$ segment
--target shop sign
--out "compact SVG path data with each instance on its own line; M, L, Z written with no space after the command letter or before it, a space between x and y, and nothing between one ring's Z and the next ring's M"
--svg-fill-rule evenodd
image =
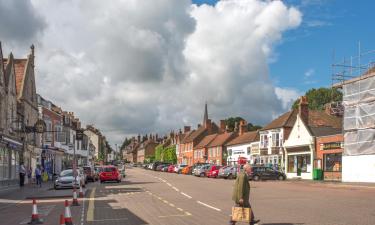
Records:
M40 133L44 133L46 130L46 124L43 120L39 119L38 119L34 126L34 128L35 132Z
M342 147L342 143L340 142L332 142L328 143L323 143L321 146L321 150L326 150L337 149L341 149Z
M251 154L260 154L260 148L258 147L252 147L251 150Z

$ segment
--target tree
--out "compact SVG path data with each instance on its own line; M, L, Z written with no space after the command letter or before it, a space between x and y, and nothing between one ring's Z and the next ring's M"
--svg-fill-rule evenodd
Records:
M239 125L240 121L245 119L241 118L243 117L230 117L225 120L227 127L228 125L228 129L230 132L234 131L235 123L237 122L239 127ZM257 125L253 125L252 123L248 123L248 131L255 131L262 128L261 126Z
M131 139L125 138L125 139L122 144L120 148L121 149L123 149L131 143Z
M325 88L324 87L317 89L313 88L309 90L305 93L306 98L307 97L309 109L314 110L323 110L325 105L326 104L332 102L342 101L343 95L337 88ZM299 99L297 99L294 103L292 107L292 109L298 109Z
M162 146L162 144L158 144L160 145L156 146L155 151L155 161L161 161L162 157L163 144Z

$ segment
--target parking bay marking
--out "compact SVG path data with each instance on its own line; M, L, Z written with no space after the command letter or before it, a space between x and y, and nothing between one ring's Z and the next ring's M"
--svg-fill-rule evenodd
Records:
M180 193L190 199L192 198L192 197L183 192L180 192Z
M197 202L197 203L205 206L209 208L213 209L217 211L221 211L221 209L216 208L205 203L198 201Z
M94 221L94 210L95 206L94 205L96 188L94 187L90 195L90 199L88 207L86 220L89 221Z

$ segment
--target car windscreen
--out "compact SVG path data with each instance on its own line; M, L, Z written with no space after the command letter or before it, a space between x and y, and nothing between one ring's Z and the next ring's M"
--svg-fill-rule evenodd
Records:
M60 175L62 177L73 176L73 170L65 170L61 172Z
M112 167L107 167L103 169L103 172L114 172L116 169Z
M91 168L89 167L83 167L83 170L86 172L90 172L91 170Z

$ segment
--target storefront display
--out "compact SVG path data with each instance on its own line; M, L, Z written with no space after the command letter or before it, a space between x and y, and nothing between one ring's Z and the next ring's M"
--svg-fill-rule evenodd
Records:
M324 154L324 171L331 172L341 172L342 164L342 153L334 153L332 154Z

